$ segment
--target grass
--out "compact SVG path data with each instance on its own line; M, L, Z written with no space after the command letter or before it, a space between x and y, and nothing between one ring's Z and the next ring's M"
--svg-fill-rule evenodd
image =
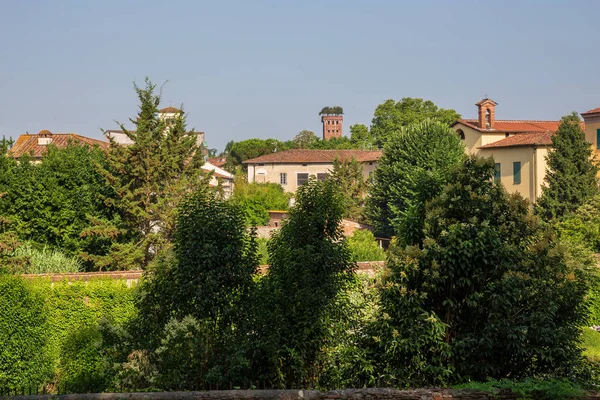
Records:
M582 354L592 361L600 361L600 333L592 329L588 328L583 328L582 337L582 346L584 350Z
M45 246L40 249L36 248L29 243L26 243L16 249L14 253L15 257L23 258L28 260L22 272L26 274L61 273L65 273L78 272L82 270L81 261L75 257L70 257L59 251Z

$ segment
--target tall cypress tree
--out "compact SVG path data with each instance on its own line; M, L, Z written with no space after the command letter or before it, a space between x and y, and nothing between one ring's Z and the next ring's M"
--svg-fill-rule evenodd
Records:
M97 268L127 269L145 267L157 253L170 244L174 232L178 205L190 193L208 184L207 175L200 170L204 162L200 148L196 143L196 133L187 131L184 113L179 113L172 119L168 120L159 117L158 108L161 98L155 91L155 85L146 79L144 88L135 87L140 103L138 117L131 120L137 130L128 130L120 123L121 129L134 143L128 147L112 142L107 157L107 167L99 166L100 171L113 191L112 195L105 198L105 204L115 209L117 217L111 221L96 219L96 225L82 234L112 239L109 251L103 255L85 255L94 262Z
M592 156L592 150L585 137L585 133L582 128L580 118L575 112L562 118L558 129L552 137L552 149L547 158L547 167L544 187L538 203L538 213L546 220L559 218L567 213L575 211L584 201L597 192L597 176L598 168Z

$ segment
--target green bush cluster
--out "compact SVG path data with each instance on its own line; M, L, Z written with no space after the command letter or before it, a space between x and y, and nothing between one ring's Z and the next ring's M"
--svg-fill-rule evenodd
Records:
M352 235L346 239L351 254L352 254L354 261L360 262L365 261L385 261L386 257L385 250L379 246L372 232L365 230L356 230Z
M20 258L25 260L21 272L25 274L71 273L80 272L83 268L81 260L76 257L67 255L58 249L53 249L46 245L39 246L39 248L30 242L26 242L17 248L14 252L14 257Z

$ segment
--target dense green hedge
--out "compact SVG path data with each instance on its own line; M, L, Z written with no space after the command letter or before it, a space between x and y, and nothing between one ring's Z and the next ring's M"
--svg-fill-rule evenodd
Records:
M71 373L80 373L79 369L88 370L98 369L96 365L84 365L88 363L97 363L97 357L93 355L77 354L77 343L82 343L82 339L98 336L94 332L100 319L104 318L117 324L122 324L132 318L135 312L133 300L134 291L126 285L125 281L106 279L93 280L88 282L52 282L48 279L27 280L3 274L0 278L0 387L13 389L42 383L55 383L57 379L68 383L77 379ZM79 365L74 369L74 361Z

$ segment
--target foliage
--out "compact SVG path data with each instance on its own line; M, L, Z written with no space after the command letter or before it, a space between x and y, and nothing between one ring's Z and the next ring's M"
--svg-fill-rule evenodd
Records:
M342 194L342 198L345 208L344 217L352 219L356 221L364 221L364 211L365 199L367 194L368 184L363 176L363 165L354 159L347 160L334 159L333 168L329 178L332 182Z
M395 138L394 133L404 127L430 119L438 121L442 124L447 125L461 117L454 109L448 109L438 108L433 102L419 98L411 98L407 97L402 99L397 102L392 99L387 100L376 108L370 131L378 146L382 147L388 140Z
M44 312L44 300L41 293L34 290L28 281L8 275L0 275L0 387L11 390L19 389L23 387L34 387L38 386L49 378L52 372L52 363L48 353L48 347L47 332L49 328L47 318Z
M398 236L401 242L407 244L418 244L422 237L422 225L426 203L440 193L445 184L453 178L451 174L452 167L460 162L464 156L464 146L453 130L443 123L428 120L408 127L403 127L391 134L391 138L384 147L382 156L375 172L367 203L367 211L374 225L376 234L385 237Z
M385 261L386 257L384 249L380 248L372 232L368 230L364 229L362 230L356 230L353 235L347 238L348 247L353 257L354 261L360 262L363 261Z
M233 194L231 198L232 202L240 206L244 214L244 220L248 226L263 226L268 224L269 220L269 210L287 210L289 205L290 193L286 193L280 185L275 183L257 183L259 182L248 183L245 174L237 174L235 178L235 182Z
M517 394L519 399L544 400L567 400L584 396L584 392L580 386L565 379L526 379L522 381L516 381L508 379L490 380L483 382L472 382L454 386L458 389L470 389L488 392L496 394L501 390L510 390L512 393Z
M552 148L547 157L547 169L542 194L537 204L537 210L541 217L547 220L563 217L567 213L575 211L579 207L589 198L598 193L596 175L598 171L598 167L593 160L592 151L587 141L578 115L574 113L562 118L557 131L552 137Z
M273 235L269 243L270 269L261 282L262 296L255 302L263 306L258 310L257 345L261 351L252 358L255 364L254 370L260 371L273 382L285 386L302 382L314 382L318 368L316 364L322 347L322 342L329 329L327 322L332 311L331 306L339 292L351 276L354 267L349 250L343 240L340 224L344 212L340 192L329 182L320 182L311 177L309 182L299 188L296 194L296 201L281 229Z
M593 361L600 361L600 332L590 328L582 328L582 341L583 355L589 359Z
M375 140L368 127L363 124L356 124L349 127L351 135L350 136L350 140L354 145L357 148L365 150L372 150L376 149Z
M245 227L242 209L232 203L216 199L206 191L199 191L186 200L181 207L175 238L174 252L171 256L165 254L158 258L145 277L137 301L140 315L134 326L134 336L138 338L138 346L156 356L159 378L167 373L171 361L185 359L188 367L203 374L185 383L184 388L198 388L197 383L209 379L222 380L241 376L245 361L240 355L243 347L237 345L247 339L243 335L248 328L245 324L250 294L253 288L253 276L257 273L258 261L255 237ZM187 339L176 348L167 350L168 343L178 342L187 329L193 338L210 337L210 360L192 357L185 349L192 345ZM184 373L180 370L172 373ZM177 382L183 384L183 380Z
M236 167L240 166L246 171L246 166L242 163L247 160L280 151L286 150L292 147L292 144L284 143L274 139L263 139L254 138L232 143L226 157L227 161L224 167L230 171L234 171Z
M572 244L579 244L596 253L600 253L600 195L595 195L587 200L573 212L566 215L559 220L555 221L556 229L561 238Z
M106 375L110 370L107 360L103 357L102 350L103 343L101 334L96 326L83 327L67 337L61 348L60 357L60 367L57 373L57 378L60 389L67 393L100 393L106 389L108 380Z
M319 115L343 115L343 108L339 106L327 106L322 108L322 109L319 113Z
M345 136L339 137L332 137L326 140L320 139L312 143L310 149L321 150L334 150L353 149L358 147L351 139Z
M80 233L91 226L90 218L109 218L112 212L105 207L99 196L109 196L109 189L95 166L105 164L105 155L101 149L81 144L71 143L64 148L58 148L54 145L49 145L47 151L40 164L34 164L26 157L22 158L19 163L7 161L3 168L5 173L0 173L0 192L6 192L0 199L0 214L11 219L11 230L22 241L30 240L54 248L59 248L69 256L76 255L82 251L101 251L107 243L88 237L82 237Z
M179 204L186 195L199 188L207 187L209 178L201 169L204 162L201 149L197 146L195 133L186 129L184 113L178 113L172 121L159 118L158 108L161 98L160 94L155 94L155 86L146 78L144 89L134 86L140 102L138 117L131 120L137 130L127 130L122 123L121 128L133 144L129 146L121 146L112 141L106 167L99 167L114 196L104 198L106 205L115 210L117 217L110 219L96 219L96 225L81 234L86 237L114 239L107 254L85 254L86 258L91 260L100 268L116 268L127 269L145 267L153 257L169 245L175 229L175 221Z
M212 357L214 335L211 323L207 320L200 321L189 315L179 320L173 318L165 325L160 346L156 351L158 371L157 382L158 386L164 389L171 390L186 388L201 388L206 381L207 375L206 368Z
M76 257L69 257L59 250L51 249L46 245L38 248L28 241L14 250L13 256L19 258L26 260L23 264L22 271L20 268L19 272L26 274L68 273L80 272L82 269L82 262Z
M295 136L293 140L294 144L294 148L302 149L311 148L311 145L319 140L319 139L314 132L307 130L303 130Z
M268 245L269 239L265 238L258 238L256 239L257 243L257 251L259 259L259 265L268 265Z
M498 379L512 377L517 379L547 373L564 373L579 361L579 328L587 319L585 299L587 285L584 274L568 263L564 250L549 233L540 229L535 218L529 214L527 202L516 195L508 196L502 187L493 182L494 165L492 160L483 160L471 157L459 168L453 170L454 181L428 206L422 248L411 246L394 248L389 256L389 275L382 284L381 317L378 330L381 339L373 341L375 358L383 352L382 368L391 376L400 377L406 385L417 386L493 378Z

